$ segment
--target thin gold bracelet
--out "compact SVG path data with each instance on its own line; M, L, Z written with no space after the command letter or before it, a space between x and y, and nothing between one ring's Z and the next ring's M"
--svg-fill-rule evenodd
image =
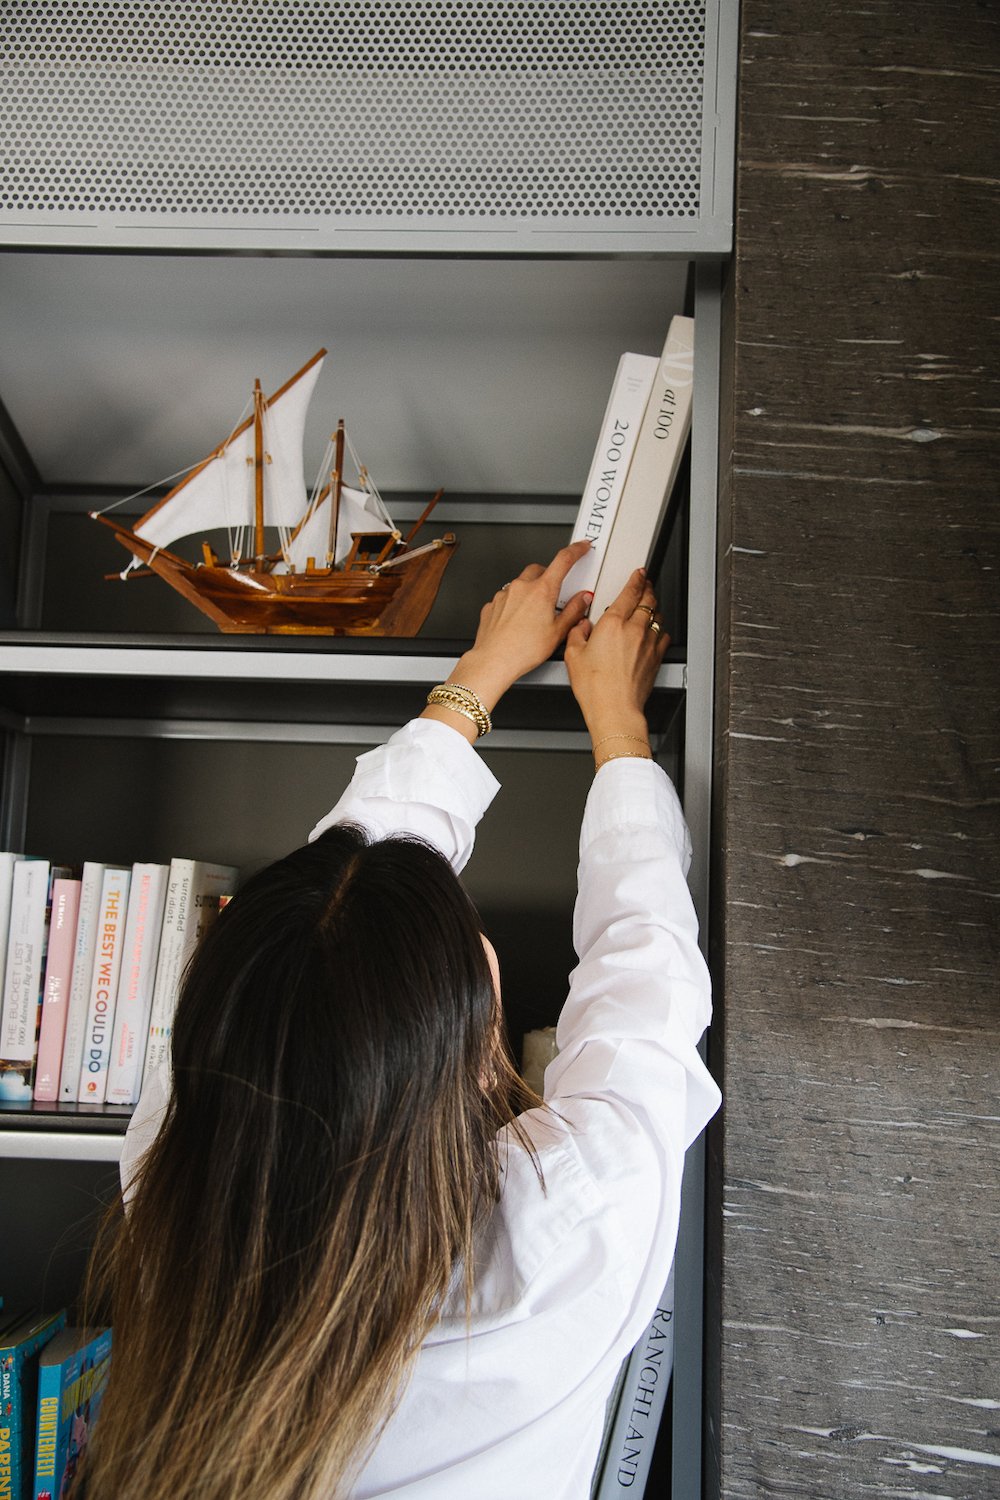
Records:
M595 758L595 770L598 770L611 761L615 759L624 758L637 758L647 760L652 760L653 756L651 750L646 754L639 752L629 751L613 752L599 761Z
M470 689L459 684L443 683L434 687L427 697L427 704L444 707L469 719L477 726L477 738L489 733L493 727L489 712L476 694Z
M592 744L592 753L596 753L597 749L601 746L609 742L622 740L642 744L648 747L649 743L648 738L639 736L635 736L624 734L614 734L606 736Z

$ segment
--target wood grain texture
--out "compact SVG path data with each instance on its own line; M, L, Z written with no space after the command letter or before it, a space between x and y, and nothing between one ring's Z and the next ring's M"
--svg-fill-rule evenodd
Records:
M715 1213L710 1288L709 1492L730 1496L982 1498L1000 1494L1000 1135L998 580L1000 153L1000 17L991 5L918 1L832 8L807 0L745 0L742 13L736 257L730 271L724 325L733 374L731 414L723 427L714 951L723 1020L712 1051L726 1090L725 1117L712 1142Z

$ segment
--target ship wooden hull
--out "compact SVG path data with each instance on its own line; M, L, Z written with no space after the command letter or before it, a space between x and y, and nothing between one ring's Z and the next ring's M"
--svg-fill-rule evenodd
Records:
M376 573L363 570L310 569L302 572L277 574L251 567L238 570L211 561L194 565L165 548L158 549L108 518L98 517L111 527L119 543L227 633L412 637L419 632L431 608L456 545L453 536L390 569Z

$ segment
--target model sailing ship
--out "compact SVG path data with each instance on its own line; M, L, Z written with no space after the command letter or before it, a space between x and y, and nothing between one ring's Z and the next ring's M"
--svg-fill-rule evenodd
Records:
M153 571L228 633L414 636L427 617L456 544L452 533L420 547L410 544L443 492L435 495L405 539L394 525L369 474L354 455L342 421L330 443L312 497L307 497L303 473L302 446L306 413L326 351L321 350L268 400L256 380L252 414L130 528L106 512L92 512L134 556L122 578ZM214 529L228 531L229 557L222 560L204 539L201 560L193 564L169 549L175 540ZM356 487L344 483L345 449L349 449L359 476ZM268 553L265 546L265 527L277 530L278 550Z

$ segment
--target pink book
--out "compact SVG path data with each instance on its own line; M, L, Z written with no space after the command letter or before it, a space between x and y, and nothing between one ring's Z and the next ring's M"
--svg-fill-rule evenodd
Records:
M77 921L80 900L81 880L58 877L53 883L51 917L42 999L37 1062L34 1089L34 1100L49 1102L58 1099L68 998L72 975Z

